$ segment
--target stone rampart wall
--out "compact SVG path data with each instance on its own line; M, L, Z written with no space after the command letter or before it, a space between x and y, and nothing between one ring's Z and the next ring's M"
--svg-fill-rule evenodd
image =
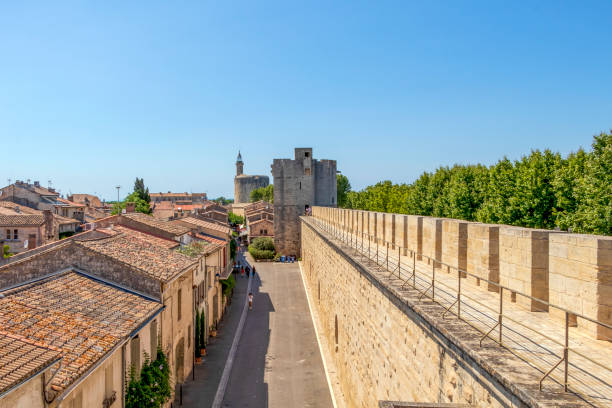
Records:
M467 278L488 291L499 292L499 285L505 286L504 296L528 310L547 312L553 317L565 319L565 312L546 303L568 309L576 314L612 325L612 237L578 234L463 221L459 220L409 215L376 213L368 211L313 207L313 216L360 235L373 236L381 245L400 246L404 255L409 255L409 251L416 251L418 260L436 259L436 266L447 272L457 273L457 268L472 274ZM610 330L587 320L573 317L577 325L585 327L592 336L599 339L612 339ZM342 221L351 217L352 213L357 221L352 224Z
M538 390L537 382L541 375L508 351L497 347L479 347L480 333L458 320L443 318L444 307L418 301L418 291L397 291L380 279L376 272L351 255L348 249L317 227L307 216L302 221L302 271L312 304L317 310L321 330L334 363L347 407L356 408L377 407L380 400L390 400L431 403L463 403L476 407L581 407L576 396L562 392L541 394Z

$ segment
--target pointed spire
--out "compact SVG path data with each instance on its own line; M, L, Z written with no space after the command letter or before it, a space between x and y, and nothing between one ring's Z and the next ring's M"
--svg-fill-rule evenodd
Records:
M239 152L237 158L237 162L242 162L242 159L240 151Z

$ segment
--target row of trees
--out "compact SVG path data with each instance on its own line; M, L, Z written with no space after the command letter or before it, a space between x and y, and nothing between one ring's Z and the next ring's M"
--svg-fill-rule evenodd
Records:
M571 230L576 232L612 235L612 133L602 133L594 138L591 151L579 150L564 157L549 150L542 151L534 150L528 155L514 161L504 158L492 166L476 165L456 165L452 167L440 167L434 172L424 172L413 184L394 184L389 181L383 181L357 192L350 191L350 185L345 176L338 175L338 202L340 207L376 211L452 218L489 223L496 223L536 228Z
M262 200L273 204L274 196L274 185L272 184L265 187L258 188L251 191L250 196L250 202L256 202Z

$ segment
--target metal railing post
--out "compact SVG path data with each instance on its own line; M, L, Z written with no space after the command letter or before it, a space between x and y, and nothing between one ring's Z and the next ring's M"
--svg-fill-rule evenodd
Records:
M401 247L398 247L398 278L401 279Z
M386 246L386 266L387 272L389 269L389 244L387 241Z
M379 245L378 238L376 238L376 263L378 266L379 254Z
M432 300L436 299L435 298L435 262L432 262Z
M500 286L500 295L499 316L498 320L499 326L499 344L502 345L502 338L503 318L503 287Z
M412 251L413 255L413 275L412 273L413 281L413 286L416 290L416 251Z
M565 336L564 359L564 388L565 392L568 392L568 380L569 346L569 313L567 310L565 313Z
M458 308L457 315L460 320L461 316L461 273L459 269L458 270L458 289L457 302Z

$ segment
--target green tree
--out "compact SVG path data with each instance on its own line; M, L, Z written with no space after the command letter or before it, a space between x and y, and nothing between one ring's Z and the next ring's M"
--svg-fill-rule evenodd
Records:
M127 203L132 202L135 204L135 211L147 214L152 214L152 209L150 205L150 196L148 188L144 184L144 180L141 178L136 178L134 185L134 191L129 195L128 195L124 201L116 202L113 205L111 213L113 215L122 213L123 209L125 209Z
M206 320L204 310L200 315L200 326L199 324L200 332L200 338L199 336L200 341L199 348L201 349L205 349L206 347Z
M229 199L222 196L219 197L212 200L213 201L221 205L225 205L233 203L234 201L233 199Z
M2 254L4 259L8 258L13 255L10 253L10 249L9 245L3 245L3 252Z
M258 188L251 191L250 196L250 202L254 202L262 200L273 204L274 196L274 187L272 184L265 187Z
M229 223L235 225L244 224L244 217L238 215L230 211L228 214L228 219Z
M575 214L571 223L571 228L577 232L586 232L599 234L612 235L612 130L611 133L603 133L593 138L592 151L589 155L584 166L584 176L577 183L575 193L578 201Z
M561 164L553 180L553 184L556 197L555 222L562 230L575 227L577 212L580 203L578 186L584 183L585 169L588 155L583 149L579 149L578 151L569 155L566 159L562 159Z
M489 167L481 165L456 165L452 167L441 167L433 172L423 172L412 184L394 184L389 181L383 181L367 187L360 191L347 191L343 207L364 210L457 218L472 221L551 229L557 227L584 233L612 234L612 133L602 133L594 137L591 151L587 152L581 149L564 158L557 152L535 150L515 161L504 158ZM342 196L339 192L339 205Z
M347 194L351 191L351 186L349 181L346 176L341 174L337 174L337 205L342 208L346 208L348 200Z
M201 357L201 353L199 345L200 345L200 312L196 307L195 320L194 341L195 356L197 357Z
M146 186L145 188L144 179L142 178L138 179L140 178L137 177L134 184L134 193L137 193L138 197L148 203L150 203L151 199L150 198L149 190Z

